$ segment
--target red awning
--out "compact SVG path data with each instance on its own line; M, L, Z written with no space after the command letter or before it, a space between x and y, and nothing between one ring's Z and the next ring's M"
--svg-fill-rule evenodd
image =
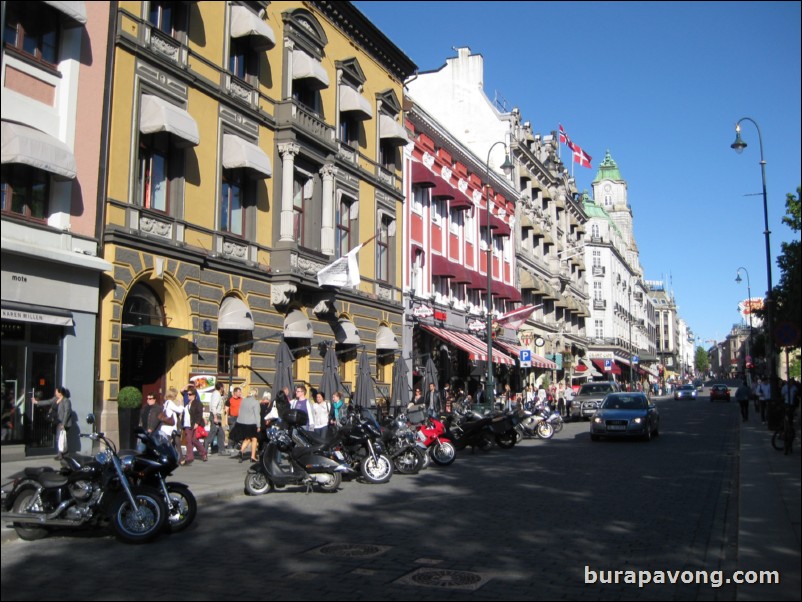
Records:
M441 178L436 178L435 185L431 190L431 194L434 199L435 197L449 199L454 199L458 192L448 183Z
M424 324L421 324L422 327L439 338L467 352L471 360L477 361L487 361L487 347L484 342L466 333L448 330ZM516 361L497 350L493 348L493 362L499 364L514 365Z
M447 278L454 278L461 271L461 266L451 261L447 258L441 255L435 255L433 254L430 256L432 265L432 275Z
M621 371L620 367L614 362L612 362L612 366L611 370L606 370L605 367L604 360L600 359L592 359L593 364L598 368L600 372L604 373L607 372L612 372L612 374L620 375Z
M541 356L531 352L532 367L547 369L557 369L557 364ZM511 344L498 340L493 342L515 358L515 360L519 358L520 349Z
M425 187L434 187L439 179L435 174L424 165L415 161L412 165L412 184Z
M491 214L490 219L490 229L496 231L493 233L497 236L511 236L511 229L506 223L497 216ZM487 227L487 213L486 210L480 212L480 227Z

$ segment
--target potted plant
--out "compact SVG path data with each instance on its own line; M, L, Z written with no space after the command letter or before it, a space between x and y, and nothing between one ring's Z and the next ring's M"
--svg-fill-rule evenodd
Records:
M128 386L121 389L117 397L118 405L119 437L120 449L131 449L135 447L134 428L139 424L140 411L142 404L142 392L137 388L132 386Z

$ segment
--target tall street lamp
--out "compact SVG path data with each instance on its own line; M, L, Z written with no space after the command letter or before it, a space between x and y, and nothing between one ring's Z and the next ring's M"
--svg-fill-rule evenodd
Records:
M747 341L747 359L751 357L752 339L753 332L752 319L751 294L751 285L748 270L743 267L739 267L736 273L736 277L735 281L738 283L742 282L740 275L740 271L743 270L746 275L747 281L747 289L748 295L747 308L749 312L749 337ZM747 383L751 388L751 373L748 366L748 362L745 362L745 370L748 383Z
M494 406L495 387L493 369L492 326L492 263L493 241L491 225L490 169L489 164L492 151L499 144L503 145L505 150L505 159L500 167L506 176L510 174L514 166L510 161L505 141L498 141L490 147L486 162L486 177L485 181L486 205L487 247L486 251L487 259L487 338L487 374L485 388L486 401L491 410Z
M736 123L736 138L731 146L739 155L747 145L741 138L740 125L743 121L749 121L754 125L758 133L759 140L764 221L765 250L767 274L766 310L766 323L765 327L767 368L771 394L771 401L778 399L778 394L775 364L773 340L773 294L769 228L766 177L762 137L761 131L757 123L751 117L743 117ZM769 418L769 428L773 427L770 413Z

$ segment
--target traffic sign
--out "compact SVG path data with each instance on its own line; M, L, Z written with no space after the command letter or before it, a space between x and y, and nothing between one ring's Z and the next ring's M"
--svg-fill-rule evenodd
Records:
M525 368L531 368L531 350L527 349L520 349L519 354L519 359L520 367Z
M635 355L632 359L633 363L638 364L639 362L639 356Z
M610 359L605 359L604 361L605 371L608 372L612 370L612 360Z

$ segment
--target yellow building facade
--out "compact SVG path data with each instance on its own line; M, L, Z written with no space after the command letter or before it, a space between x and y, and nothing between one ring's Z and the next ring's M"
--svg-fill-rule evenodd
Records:
M263 389L272 388L277 344L283 337L293 350L295 379L317 388L321 379L325 345L336 346L346 387L355 385L357 352L368 350L380 389L389 388L401 330L401 225L403 194L401 186L401 147L409 141L403 126L402 83L416 66L351 4L339 2L122 2L117 6L106 196L103 212L103 257L114 266L101 285L100 384L108 431L121 387L133 386L162 395L172 386L180 388L193 376L209 376ZM317 273L364 242L357 256L361 283L352 289L318 285Z

